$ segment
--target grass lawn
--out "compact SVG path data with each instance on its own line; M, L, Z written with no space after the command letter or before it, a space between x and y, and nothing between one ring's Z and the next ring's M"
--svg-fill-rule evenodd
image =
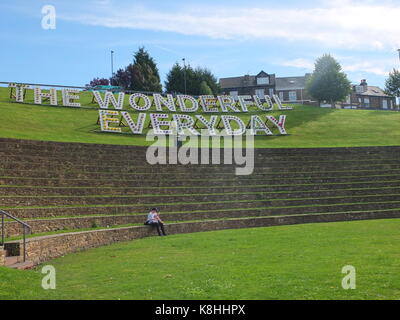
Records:
M390 219L365 221L286 226L174 235L167 237L154 237L102 247L65 256L46 263L54 266L57 271L57 289L49 291L41 289L41 265L34 270L20 271L0 268L0 299L209 299L400 299L400 254L398 248L400 237L400 220ZM344 275L340 272L345 264L356 267L357 275L356 290L342 290L341 282Z
M265 148L314 147L380 146L400 145L400 112L364 110L341 110L327 109L308 106L295 106L294 110L274 111L267 114L277 116L281 114L287 114L286 126L289 136L259 136L255 138L256 147ZM11 103L8 88L0 88L0 111L1 115L0 130L0 137L66 142L76 142L133 145L147 145L153 142L145 142L145 136L117 134L113 133L101 133L95 132L101 128L96 123L98 116L98 112L94 104L90 104L91 100L91 93L83 93L81 102L90 105L89 109L83 109ZM251 113L244 113L239 116L247 123ZM27 97L27 101L32 102L31 89ZM262 118L268 113L257 112ZM132 114L136 113L132 109Z

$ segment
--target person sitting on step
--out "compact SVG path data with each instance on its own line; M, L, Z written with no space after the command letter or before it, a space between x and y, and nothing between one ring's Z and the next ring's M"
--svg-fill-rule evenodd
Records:
M148 225L156 227L157 231L159 236L166 236L166 234L164 228L164 224L160 217L159 216L158 212L159 212L157 208L152 208L148 215L145 225ZM162 234L160 231L161 228Z

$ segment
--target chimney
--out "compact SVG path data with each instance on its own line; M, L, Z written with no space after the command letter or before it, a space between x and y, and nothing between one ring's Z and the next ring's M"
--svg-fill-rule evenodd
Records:
M363 92L369 91L368 90L368 84L366 79L362 79L360 85L362 88Z

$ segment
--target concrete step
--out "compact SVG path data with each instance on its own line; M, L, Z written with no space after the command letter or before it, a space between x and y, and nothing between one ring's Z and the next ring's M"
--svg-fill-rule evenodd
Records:
M6 256L5 259L5 263L4 265L8 267L9 266L14 265L20 262L20 257L18 256Z
M24 270L31 269L36 265L32 262L34 261L26 261L24 262L20 262L8 265L5 265L8 267L13 269Z

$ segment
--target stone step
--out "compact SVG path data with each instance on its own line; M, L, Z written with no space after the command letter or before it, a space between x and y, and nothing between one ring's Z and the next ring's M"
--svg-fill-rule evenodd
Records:
M5 265L6 251L4 250L4 246L2 246L4 245L0 246L0 267L4 266Z
M14 164L17 162L29 162L33 166L46 164L48 166L56 165L73 166L96 166L99 168L102 166L136 166L151 165L145 157L134 160L130 160L122 155L118 158L112 159L104 159L91 156L76 155L76 158L70 158L60 155L56 157L43 156L39 157L18 156L14 155L10 156L2 155L2 162ZM257 157L253 160L256 167L263 166L288 166L292 167L301 166L320 166L345 164L349 165L364 164L376 165L391 164L398 164L399 154L394 154L383 157L376 158L366 157L358 158L349 156L344 159L335 159L335 157L327 157L319 158L315 156L305 158L297 157L287 158L283 157L271 158L263 158ZM209 162L203 165L218 167L225 162L221 156L219 164L213 164ZM194 167L202 163L198 160L194 165ZM169 163L168 157L165 163ZM169 166L177 166L171 163Z
M142 152L147 147L120 145L102 144L104 145L85 143L72 143L60 142L24 140L4 138L0 138L0 150L19 150L30 151L53 152L62 152L66 153L74 151L76 152L83 151L96 151L96 153L103 152L107 153L114 152L129 152L138 151ZM400 151L399 147L393 146L395 147L360 147L338 148L298 148L276 149L256 149L262 154L276 154L283 155L297 153L309 154L314 152L317 153L330 154L332 153L337 154L342 153L346 154L353 153L374 153Z
M101 186L95 187L46 187L40 186L34 187L22 185L18 186L0 186L0 196L74 196L112 195L145 195L152 194L159 195L219 193L229 193L262 192L269 193L284 192L288 193L295 192L316 192L329 191L334 192L334 190L352 193L351 189L356 189L362 192L372 189L377 190L384 190L387 188L392 188L397 190L400 186L400 180L376 181L356 183L345 183L333 184L329 183L305 184L286 184L272 186L263 184L243 185L234 185L228 186L224 185L216 186L205 186L169 187L165 188L161 187L105 187Z
M0 170L0 177L12 177L62 179L89 179L128 180L134 180L138 179L142 180L183 179L193 179L216 178L221 179L228 178L236 178L232 173L211 172L209 171L203 172L182 172L177 173L173 172L158 172L148 173L144 172L128 173L98 172L68 172L68 170L63 172L23 170ZM272 179L295 178L318 178L336 176L354 176L352 177L375 175L400 175L400 170L383 170L362 170L340 171L326 171L322 172L318 171L310 172L312 171L283 172L272 170L264 172L260 172L256 171L252 174L242 178L267 180Z
M303 205L293 202L283 202L283 206L278 206L279 203L275 202L271 206L271 202L265 201L231 202L233 201L219 202L188 203L176 204L172 203L164 204L153 203L148 205L105 206L65 207L22 208L16 208L6 209L14 216L21 219L80 216L95 215L105 215L140 214L147 214L150 209L155 206L159 208L162 214L167 214L181 212L210 212L223 210L225 211L248 210L261 210L271 212L271 214L300 214L304 212L314 213L316 212L347 211L374 210L395 209L400 206L400 201L393 201L391 197L387 202L371 201L366 202L357 202L352 200L348 202L331 200L324 203L310 202L303 202Z
M325 177L295 178L280 178L260 179L255 179L250 176L233 176L230 178L224 178L216 177L212 179L208 178L198 179L178 179L180 180L170 179L148 180L138 179L126 180L122 178L118 180L104 179L59 179L41 178L7 177L0 177L0 184L5 185L47 186L60 187L95 187L99 186L116 187L138 187L146 185L148 187L168 187L185 186L189 187L196 186L207 186L214 187L220 185L249 185L262 183L271 185L294 184L340 183L351 183L373 181L400 180L400 174L392 175L381 175L360 176L346 176L342 177L338 176Z
M8 265L6 266L13 269L24 270L31 269L36 265L32 262L34 261L27 261L23 262L19 262L14 264Z
M32 172L36 172L40 171L62 173L70 172L75 173L89 173L93 172L110 173L147 173L184 174L188 173L199 174L210 171L222 174L234 174L236 166L230 165L147 165L135 165L137 166L122 164L119 166L111 166L106 163L99 163L96 165L69 163L70 164L60 161L58 163L52 162L47 163L43 161L38 163L15 161L4 162L4 158L0 163L0 170L7 170L7 172L19 172L24 170ZM306 165L303 163L292 165L288 162L284 163L278 162L268 165L264 163L261 165L256 164L254 172L259 173L278 172L287 173L303 171L310 172L344 171L363 170L399 170L400 166L399 161L389 164L382 164L361 163L357 162L341 162L339 165L337 162L325 163L321 165Z
M90 217L75 217L61 218L25 220L31 227L31 233L34 234L66 230L81 229L87 229L97 227L103 227L103 228L121 225L136 224L143 224L147 217L147 214L139 214L135 215L98 215ZM291 215L286 212L265 208L253 208L255 209L218 211L192 212L170 213L161 214L163 221L167 223L183 221L225 219L238 218L270 216L286 216ZM6 237L22 236L22 231L19 225L14 222L7 222L5 226L5 231ZM382 210L378 210L348 211L347 213L355 215L370 212L386 214L387 213L400 213L400 203L396 209ZM303 208L303 212L295 214L298 215L316 215L324 212L317 212L311 213L307 211L307 208ZM330 211L326 213L332 214L345 213L340 211Z
M18 256L6 256L5 259L5 263L4 265L8 267L16 264L20 262L20 257Z
M106 152L102 153L100 151L80 152L69 151L61 153L53 153L37 151L33 152L29 152L22 150L0 150L0 156L5 162L22 161L26 161L34 163L38 163L42 161L51 162L56 162L61 159L67 163L113 163L117 164L128 163L137 164L142 163L146 163L146 149L139 152L117 153ZM311 162L309 161L320 162L345 161L348 160L364 162L369 161L379 161L387 159L399 159L399 150L389 152L369 153L332 153L328 155L315 152L311 152L306 154L297 152L286 154L277 154L271 153L263 154L255 150L254 153L254 159L255 163L270 163L284 161L290 162L297 161ZM214 156L219 153L219 159L224 159L224 152L222 150L218 153L214 152ZM208 159L211 160L212 151L209 151ZM200 159L201 150L198 153Z
M106 149L109 151L114 150L114 151L142 149L145 147L138 146L103 144L68 142L40 141L42 140L29 140L6 138L0 138L0 145L4 148L23 148L36 149L40 148L50 150L64 150L68 149L91 150ZM334 152L336 153L341 152L355 152L359 151L378 152L382 150L399 149L400 148L395 146L381 147L373 147L349 147L339 148L335 147L315 148L316 151L330 153L328 152ZM308 152L315 149L313 148L291 148L285 149L265 148L263 152L272 151L283 153L288 151Z
M22 206L42 206L83 205L140 204L177 202L182 203L188 202L211 201L239 201L243 200L252 201L265 199L270 200L282 199L293 200L304 198L345 197L353 196L364 197L384 198L400 196L400 188L393 189L367 189L363 190L343 191L337 190L321 192L314 191L310 192L286 193L246 193L242 192L236 193L222 193L214 194L210 193L198 194L184 194L153 195L119 196L115 195L91 197L87 196L64 196L60 197L54 196L0 196L0 201L3 206L13 207Z
M38 264L57 257L70 253L82 250L110 244L120 241L127 241L155 235L154 229L148 226L133 226L131 227L125 227L66 233L28 238L27 245L27 258L35 264ZM194 222L187 222L167 224L165 228L168 235L197 232L244 228L263 227L271 226L296 224L360 220L371 219L377 219L400 218L400 212L380 213L369 212L371 213L359 213L355 214L349 213L309 215L294 216L272 217L253 217L238 219L209 220ZM20 240L15 242L20 244Z

